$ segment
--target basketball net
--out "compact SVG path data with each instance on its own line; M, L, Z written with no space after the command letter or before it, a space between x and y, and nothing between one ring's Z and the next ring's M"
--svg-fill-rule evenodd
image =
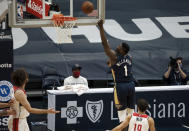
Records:
M52 20L54 24L55 29L56 27L57 37L57 42L58 44L63 43L72 43L71 34L73 28L76 23L77 18L71 17L64 17L63 14L54 14Z

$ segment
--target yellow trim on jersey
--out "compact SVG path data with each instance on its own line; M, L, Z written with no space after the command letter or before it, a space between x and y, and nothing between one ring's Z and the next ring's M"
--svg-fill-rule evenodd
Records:
M113 69L111 69L113 79L115 84L114 87L114 99L115 105L120 105L120 103L118 99L116 87L115 77L115 73Z
M112 75L114 81L115 83L115 73L113 69L111 69Z
M114 87L114 101L116 105L119 105L120 104L117 96L117 91L115 85Z

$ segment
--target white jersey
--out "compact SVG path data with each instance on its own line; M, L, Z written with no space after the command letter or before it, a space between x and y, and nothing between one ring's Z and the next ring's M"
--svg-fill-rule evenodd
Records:
M129 123L129 131L148 131L149 129L149 125L148 120L149 116L145 114L143 114L133 113Z
M77 77L79 78L75 78L72 76L65 78L64 82L64 86L69 85L75 85L79 84L84 85L88 87L88 84L87 79L81 76Z
M16 115L13 116L13 118L25 118L29 116L29 112L20 104L22 103L19 103L19 102L15 100L14 104L13 102L13 107L16 112ZM25 91L17 88L18 87L13 87L16 88L15 91L15 93L21 91L22 93L22 90L25 94ZM26 94L25 97L27 97Z
M17 101L15 100L14 104L13 102L13 106L12 108L16 111L16 115L11 115L9 116L8 125L9 131L29 131L29 126L28 126L26 118L29 116L29 112ZM22 92L22 90L25 94L25 91L20 89L16 87L14 87L15 93L18 92ZM25 97L27 97L26 94Z

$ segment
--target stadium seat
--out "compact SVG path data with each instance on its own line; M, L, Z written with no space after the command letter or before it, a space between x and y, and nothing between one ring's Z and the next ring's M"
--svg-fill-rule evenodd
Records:
M43 95L46 95L46 90L56 89L58 86L61 86L61 80L60 76L57 72L56 69L48 67L44 67L42 75L42 91Z

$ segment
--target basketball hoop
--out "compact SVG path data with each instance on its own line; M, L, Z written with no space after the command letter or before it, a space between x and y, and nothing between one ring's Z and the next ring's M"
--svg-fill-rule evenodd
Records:
M71 37L71 33L72 29L76 22L77 18L73 17L66 17L62 15L64 14L53 14L52 20L55 28L56 28L57 35L58 41L56 42L61 43L72 43Z

